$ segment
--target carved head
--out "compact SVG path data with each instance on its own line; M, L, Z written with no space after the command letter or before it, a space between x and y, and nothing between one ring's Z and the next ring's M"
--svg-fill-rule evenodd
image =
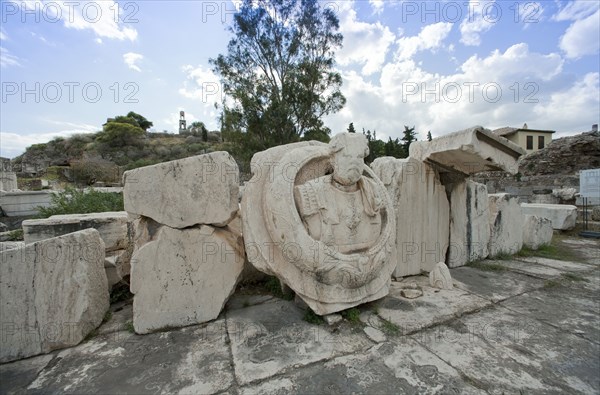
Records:
M340 184L348 186L356 183L361 178L364 164L364 159L369 153L368 142L366 138L363 134L351 133L343 133L334 136L329 143L332 153L333 179Z

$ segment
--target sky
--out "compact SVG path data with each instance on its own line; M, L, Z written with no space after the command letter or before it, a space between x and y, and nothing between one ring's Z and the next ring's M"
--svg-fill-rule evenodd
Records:
M324 0L320 2L338 15L344 46L336 52L336 68L343 77L342 91L348 102L342 110L324 118L333 135L345 131L351 121L357 130L375 130L379 139L401 138L404 126L415 127L421 141L429 130L434 137L478 125L493 129L509 126L557 131L554 138L589 131L600 119L600 2L595 0L567 1L474 1ZM0 107L0 156L12 158L24 152L26 146L77 133L99 132L107 118L135 111L154 123L153 131L177 133L180 109L185 111L187 122L203 121L210 130L218 130L216 102L222 102L219 78L212 73L209 59L225 54L236 4L229 1L0 1L0 81L2 85Z

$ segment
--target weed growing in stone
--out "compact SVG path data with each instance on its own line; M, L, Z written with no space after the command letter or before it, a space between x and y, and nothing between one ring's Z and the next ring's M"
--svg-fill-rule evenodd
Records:
M400 335L401 333L400 327L393 323L385 319L380 317L382 323L382 327L381 328L384 332L385 333L389 335L396 336Z
M360 321L360 312L361 311L356 308L351 308L341 312L342 317L352 323L359 323Z
M589 282L587 279L576 274L570 273L564 273L563 272L562 277L566 280L577 282Z
M135 333L134 326L132 321L127 321L129 322L125 323L125 330L126 330L131 333Z
M320 316L316 314L309 308L305 310L305 313L303 319L305 321L309 323L317 325L322 325L320 324L324 323L324 319Z

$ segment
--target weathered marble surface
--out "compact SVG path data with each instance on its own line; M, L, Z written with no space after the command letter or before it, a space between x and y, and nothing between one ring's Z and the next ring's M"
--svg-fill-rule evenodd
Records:
M429 281L431 286L435 288L448 290L454 288L453 283L451 275L449 270L445 263L439 262L429 274Z
M131 261L131 291L134 295L133 313L133 324L136 332L142 334L170 327L179 327L206 322L217 318L227 300L234 290L243 268L244 260L243 244L240 238L226 230L205 225L181 230L163 226L156 230L152 240L141 246L135 251Z
M45 219L38 219L26 220L22 223L24 239L25 243L27 244L70 233L89 228L94 228L98 231L105 244L107 252L128 248L129 243L128 228L128 217L125 211L119 212L108 212L81 214L55 215Z
M382 157L375 160L371 165L374 172L383 182L392 200L394 206L396 225L396 239L397 263L393 276L398 277L418 274L422 271L431 271L437 262L445 260L448 247L449 235L450 208L445 188L441 183L437 171L430 165L412 158L400 159L389 157Z
M541 246L550 244L553 236L553 229L551 220L547 218L539 217L535 215L525 215L523 230L523 245L531 249L536 250Z
M501 254L515 254L520 251L523 245L523 225L524 217L517 197L504 193L488 195L490 215L490 239L488 247L490 257L494 257Z
M468 180L463 180L450 185L450 242L448 262L449 267L459 267L471 262L486 258L489 253L488 246L490 239L490 215L487 189L485 185Z
M546 204L522 203L521 206L524 214L535 215L539 217L551 219L553 229L560 230L569 230L575 228L577 217L577 207L572 205Z
M515 175L518 171L517 158L526 152L515 144L503 138L480 126L476 126L468 129L444 135L429 142L414 142L410 145L409 156L420 161L429 161L461 173L468 175L486 171L502 170Z
M105 245L96 229L88 229L0 252L0 298L2 305L0 312L1 333L0 340L0 362L6 362L76 345L82 341L86 335L100 324L109 306L109 298L104 263Z
M383 297L387 294L391 274L396 266L395 251L395 218L391 201L383 185L362 159L369 153L365 135L340 134L334 137L329 145L315 142L292 144L278 147L256 154L252 160L253 177L246 186L242 200L242 216L244 240L249 261L261 271L276 275L318 314L325 315Z
M224 226L233 218L238 209L239 179L239 170L237 164L231 155L224 151L220 151L131 170L124 173L124 201L125 209L128 213L146 216L162 224L175 228L184 228L199 224Z

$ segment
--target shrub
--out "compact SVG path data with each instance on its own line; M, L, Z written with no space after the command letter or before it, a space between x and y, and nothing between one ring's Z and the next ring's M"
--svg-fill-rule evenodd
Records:
M72 187L68 187L62 192L53 194L50 207L37 207L41 218L47 218L53 215L66 214L79 214L114 211L124 211L123 195L120 193L100 192L92 188L87 191L76 189Z

